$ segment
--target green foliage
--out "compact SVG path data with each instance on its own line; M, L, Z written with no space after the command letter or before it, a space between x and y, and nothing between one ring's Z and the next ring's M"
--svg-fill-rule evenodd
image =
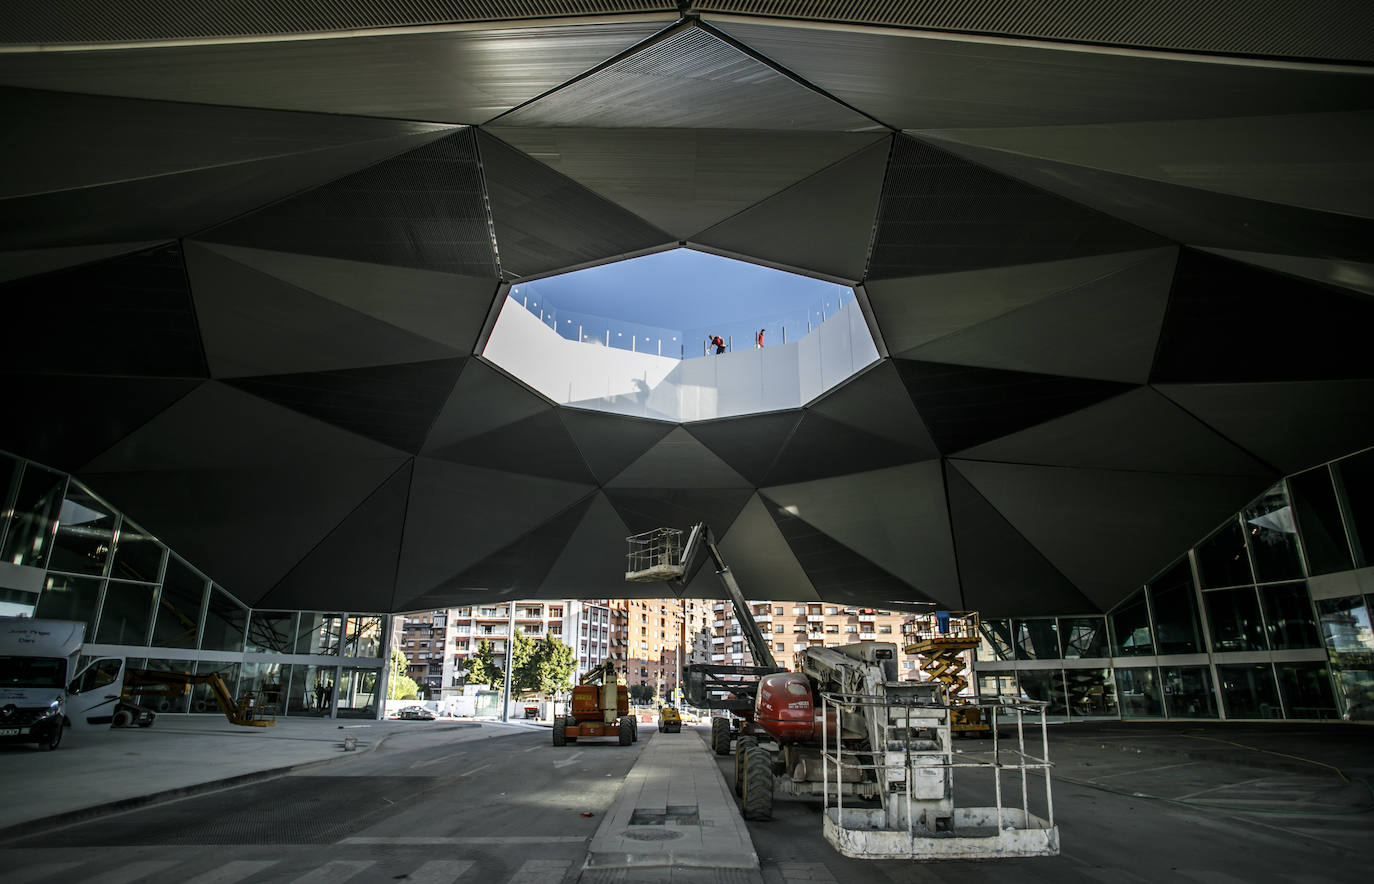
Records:
M484 684L493 689L500 689L504 683L504 671L502 666L496 663L492 646L490 642L482 639L479 643L476 653L467 660L465 665L466 679L469 684L480 685Z
M536 690L535 677L532 665L537 643L522 631L517 630L514 635L511 660L512 671L514 675L512 684L514 693L530 692Z
M634 702L643 705L651 705L655 697L655 688L651 685L633 685L629 687L630 698Z
M398 648L393 647L391 651L391 670L388 682L388 699L417 699L419 695L419 687L416 682L407 675L408 659Z
M573 649L558 639L551 636L537 643L530 662L531 673L529 679L533 690L543 695L552 697L559 692L570 690L572 683L572 676L576 668L576 664Z

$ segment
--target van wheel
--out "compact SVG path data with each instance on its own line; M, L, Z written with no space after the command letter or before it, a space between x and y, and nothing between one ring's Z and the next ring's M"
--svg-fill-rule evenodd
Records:
M40 744L41 747L49 751L57 749L61 742L63 734L63 728L60 721L52 729L49 738Z
M113 714L111 728L125 728L129 727L133 724L134 716L128 709L119 709Z

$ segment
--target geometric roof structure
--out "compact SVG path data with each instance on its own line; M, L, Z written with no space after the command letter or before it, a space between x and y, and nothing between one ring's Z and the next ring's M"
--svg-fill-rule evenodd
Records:
M184 13L181 3L135 1L55 14L51 3L13 3L0 27L0 261L1 448L71 472L250 606L402 612L500 598L621 596L625 535L706 520L749 596L892 605L918 601L1012 615L1105 611L1281 476L1374 444L1374 18L1366 4L1217 4L1143 3L1130 21L1069 3L870 4L747 0L700 3L511 1L489 15L477 4L257 4ZM510 284L682 245L852 285L881 360L798 409L680 424L560 408L480 356ZM707 573L688 592L717 595Z

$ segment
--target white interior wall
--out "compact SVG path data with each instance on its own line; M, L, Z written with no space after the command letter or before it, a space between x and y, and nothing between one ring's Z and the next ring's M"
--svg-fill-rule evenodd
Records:
M684 360L566 340L517 303L507 301L482 355L558 404L679 423L801 407L879 358L858 305L852 302L804 338L785 344Z

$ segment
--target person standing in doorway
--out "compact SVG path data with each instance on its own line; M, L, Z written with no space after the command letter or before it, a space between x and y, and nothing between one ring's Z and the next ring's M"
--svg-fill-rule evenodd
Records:
M756 349L762 349L764 345L764 340L765 330L760 328L756 335Z

